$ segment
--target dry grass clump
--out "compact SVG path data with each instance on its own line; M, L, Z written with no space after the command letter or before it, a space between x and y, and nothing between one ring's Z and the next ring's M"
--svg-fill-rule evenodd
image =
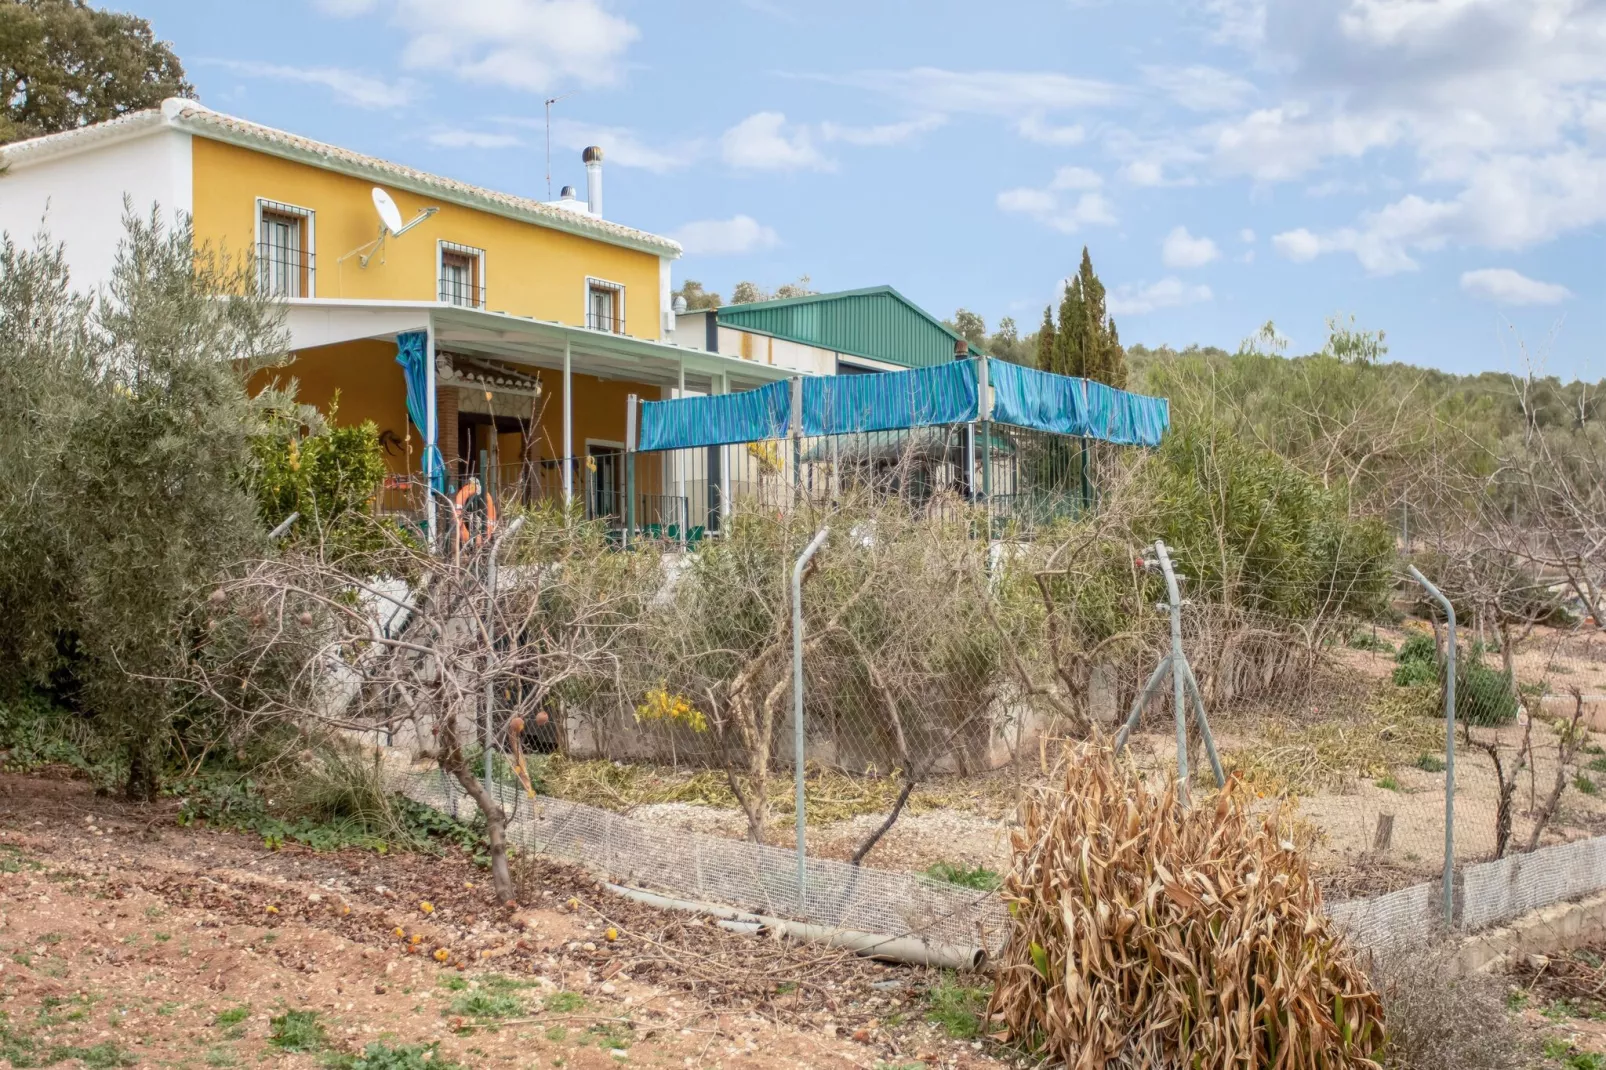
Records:
M1242 750L1222 755L1227 772L1238 772L1249 787L1260 794L1281 796L1310 795L1339 788L1353 779L1370 780L1387 774L1395 767L1410 764L1422 754L1443 754L1444 724L1434 718L1440 699L1435 688L1400 688L1387 683L1367 699L1358 717L1338 710L1329 711L1316 723L1295 726L1273 718L1255 726L1249 733L1255 742Z
M989 1010L1004 1037L1079 1070L1098 1068L1372 1067L1383 1042L1382 1008L1377 994L1325 913L1304 859L1283 837L1276 815L1250 815L1245 792L1236 782L1197 810L1180 808L1172 788L1156 794L1130 769L1118 769L1101 743L1067 748L1061 785L1028 799L1013 837L1014 863L1003 893L1015 923Z
M1507 1008L1504 980L1488 975L1459 976L1447 953L1413 948L1381 957L1373 964L1372 975L1382 995L1389 1026L1384 1062L1391 1070L1502 1070L1529 1065L1532 1053Z
M577 760L554 754L540 763L541 793L623 813L641 806L666 803L684 803L735 811L739 805L724 772L716 770L677 770L649 764L611 762L605 759ZM855 776L810 765L806 780L806 820L811 824L828 824L863 815L890 811L904 783L900 776L865 775ZM939 790L915 790L903 810L908 814L919 814L947 805L950 799ZM769 786L770 806L791 811L793 782L788 778L776 778Z

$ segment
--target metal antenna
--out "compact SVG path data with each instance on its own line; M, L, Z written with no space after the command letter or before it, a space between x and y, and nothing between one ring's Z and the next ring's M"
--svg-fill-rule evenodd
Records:
M570 92L545 100L546 175L546 191L548 200L552 199L551 152L551 111L552 105L574 94Z

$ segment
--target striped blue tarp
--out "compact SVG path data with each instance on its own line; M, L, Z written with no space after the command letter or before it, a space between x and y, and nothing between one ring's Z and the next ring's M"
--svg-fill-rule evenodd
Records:
M643 402L638 450L650 451L752 442L786 437L789 433L791 415L790 382L778 381L756 389L733 394Z
M1076 437L1086 437L1127 445L1157 446L1169 425L1168 400L1136 394L1084 379L1062 376L998 360L989 361L989 380L993 390L993 421Z
M812 436L900 429L971 422L978 417L978 362L969 359L910 371L806 378L803 382L802 413L802 434Z

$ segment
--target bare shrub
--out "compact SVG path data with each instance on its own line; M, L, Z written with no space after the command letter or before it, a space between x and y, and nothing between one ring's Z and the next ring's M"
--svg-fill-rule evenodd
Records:
M1530 1054L1505 1005L1505 987L1499 978L1478 974L1459 977L1446 952L1414 949L1379 956L1372 964L1372 978L1382 998L1388 1028L1383 1063L1392 1070L1508 1070L1526 1065Z

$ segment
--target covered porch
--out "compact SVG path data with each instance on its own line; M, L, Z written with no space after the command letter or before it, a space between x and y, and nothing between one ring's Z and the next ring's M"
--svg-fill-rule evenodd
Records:
M288 301L287 326L296 360L286 373L300 382L300 398L347 424L371 419L379 430L391 470L378 508L433 526L435 509L469 480L479 480L502 508L557 499L581 508L588 517L621 523L628 513L624 455L629 432L629 398L652 401L747 391L788 376L784 368L599 330L438 303L311 299ZM634 510L639 525L718 528L721 449L659 457L636 467ZM425 493L432 480L440 494Z

